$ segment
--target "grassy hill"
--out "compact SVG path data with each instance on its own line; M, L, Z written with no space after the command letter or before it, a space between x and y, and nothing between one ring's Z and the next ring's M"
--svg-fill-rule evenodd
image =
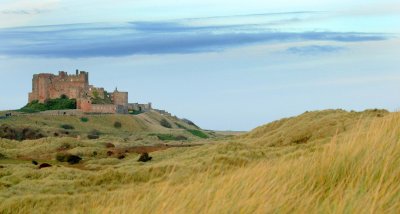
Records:
M148 144L157 143L154 138L160 134L175 136L183 136L190 140L196 140L200 137L199 133L208 137L208 135L198 128L187 122L176 117L162 115L155 111L151 111L137 115L96 115L74 116L54 116L38 114L18 114L15 116L0 120L0 125L9 129L14 129L18 132L22 132L25 128L32 132L36 132L45 137L72 137L82 139L86 139L88 135L97 134L101 140L108 141L120 141L139 144ZM2 137L2 130L0 126L0 137Z
M192 141L207 143L199 147L173 148L152 153L153 161L145 163L137 162L138 154L129 154L123 159L107 157L104 145L96 140L79 139L70 137L58 138L53 137L19 142L5 139L0 139L0 189L0 213L40 213L45 212L70 213L165 213L237 213L398 213L400 209L400 189L398 183L400 176L400 114L377 110L361 112L347 112L339 110L326 110L328 111L309 112L297 117L280 120L258 128L244 135L228 138L198 138ZM45 159L45 154L57 152L65 143L69 144L68 152L81 155L84 159L82 163L73 166L55 161L51 155ZM20 154L26 156L42 154L43 159L55 166L39 170L27 160L19 159ZM154 123L154 127L146 126L143 132L164 131ZM141 115L149 121L152 117L160 119L157 115ZM103 131L114 129L107 127ZM79 126L71 121L72 125Z

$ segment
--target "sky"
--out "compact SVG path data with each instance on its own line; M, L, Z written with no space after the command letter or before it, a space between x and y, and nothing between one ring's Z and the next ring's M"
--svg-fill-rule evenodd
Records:
M32 75L36 73L57 73L64 70L73 73L77 69L90 72L90 83L111 91L117 87L122 91L129 91L129 102L153 103L154 108L164 109L179 117L190 119L205 129L246 131L271 121L300 114L306 111L329 109L361 110L375 108L383 108L396 112L400 106L400 2L392 0L336 0L316 1L262 0L232 1L212 0L93 0L0 0L0 110L16 109L26 105L31 86Z

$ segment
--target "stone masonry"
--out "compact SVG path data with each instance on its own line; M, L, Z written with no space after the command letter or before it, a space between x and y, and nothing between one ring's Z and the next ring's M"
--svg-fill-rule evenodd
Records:
M46 73L34 74L32 82L32 91L29 95L29 102L37 101L43 104L46 100L59 98L64 95L71 99L76 99L77 103L77 109L79 109L86 113L118 113L127 114L131 110L135 110L139 109L144 111L151 110L151 104L140 104L136 103L132 104L128 104L128 92L121 92L116 89L111 94L104 90L104 88L99 88L89 85L89 74L88 72L76 70L76 74L70 75L67 72L61 71L57 75Z

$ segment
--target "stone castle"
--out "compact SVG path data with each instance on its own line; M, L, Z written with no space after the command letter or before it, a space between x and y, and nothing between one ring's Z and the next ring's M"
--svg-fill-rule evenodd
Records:
M151 102L147 104L131 103L128 102L128 92L121 92L116 89L111 93L107 92L104 88L99 88L89 84L89 74L88 72L76 70L76 74L71 75L61 70L58 75L46 73L34 74L32 82L32 91L29 95L29 102L36 101L36 100L42 103L49 99L54 99L59 98L64 95L71 99L76 99L77 103L77 109L78 109L85 113L113 113L126 114L132 111L138 111L142 112L151 110L152 108Z

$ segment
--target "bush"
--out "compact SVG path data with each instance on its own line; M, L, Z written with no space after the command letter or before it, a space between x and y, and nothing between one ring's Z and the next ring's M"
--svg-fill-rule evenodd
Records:
M131 110L130 109L129 114L135 115L138 115L144 113L144 111Z
M160 125L166 128L172 128L172 125L164 118L160 121Z
M61 128L68 130L73 130L74 128L74 126L68 124L65 124L61 125Z
M115 122L114 123L114 127L117 128L121 128L122 126L121 122L117 121Z
M98 135L89 134L88 133L87 138L91 140L98 139L99 139L100 136Z
M147 162L152 160L152 156L151 158L148 153L145 153L141 154L141 155L138 160L138 162Z
M67 154L63 153L58 153L56 156L56 160L60 162L67 162L72 165L74 164L78 164L82 159L82 158L76 155Z
M115 145L111 143L106 143L105 146L107 148L115 148Z
M198 137L201 138L205 139L209 138L209 136L203 132L199 130L194 130L188 129L187 131L193 135Z
M4 155L5 154L0 153L0 160L3 160L8 158Z
M72 109L76 109L76 100L74 99L69 99L67 96L63 95L59 98L46 100L45 103L41 103L40 104L38 100L33 101L22 108L18 111L29 113L32 113L49 110L55 110Z
M90 131L88 135L87 134L88 139L98 139L100 135L100 132L94 129L95 130Z
M90 120L86 117L82 117L81 116L80 121L85 123L89 121Z

